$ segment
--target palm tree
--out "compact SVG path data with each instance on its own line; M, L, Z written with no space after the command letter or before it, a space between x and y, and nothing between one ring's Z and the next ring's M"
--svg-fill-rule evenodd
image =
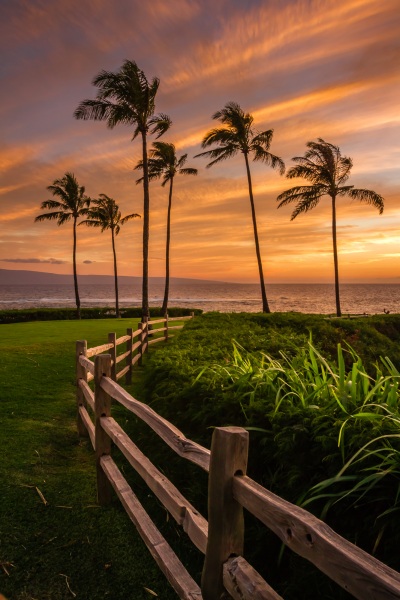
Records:
M150 156L148 161L149 175L149 180L158 179L162 177L162 186L165 186L169 181L169 197L167 219L166 259L166 273L164 297L161 312L164 317L167 313L169 290L170 268L169 260L170 250L171 209L172 205L172 195L174 178L176 174L189 175L197 175L198 171L194 168L184 168L187 158L187 154L182 155L179 159L176 155L176 150L174 144L162 142L153 142L153 146L150 152ZM134 169L143 169L143 161L139 161ZM136 183L140 183L143 179L141 176Z
M259 242L249 161L250 154L253 160L263 162L275 169L278 168L280 173L284 174L285 166L281 158L272 154L269 150L273 135L273 130L258 132L253 127L254 117L249 113L245 113L236 102L228 102L222 110L216 112L212 118L220 121L225 127L211 129L203 138L202 147L206 148L216 144L214 148L195 156L208 156L213 160L206 166L208 168L219 162L230 158L241 152L244 156L246 167L248 186L258 266L261 289L263 312L270 313L266 294Z
M118 286L117 264L115 244L115 237L119 234L121 226L132 219L141 216L135 213L130 214L122 218L121 212L115 200L104 194L100 194L99 199L92 200L92 206L87 210L87 218L78 225L86 224L91 227L100 227L102 232L107 229L111 229L111 233L114 267L115 289L116 313L116 318L120 317L119 307Z
M140 134L142 140L144 205L143 212L143 269L142 292L142 318L149 317L148 284L148 256L149 234L149 188L147 148L147 134L156 134L157 139L171 126L171 121L167 115L163 114L155 115L155 99L159 85L159 79L154 77L150 83L144 73L133 61L125 60L120 70L116 72L101 71L93 80L93 85L99 88L96 98L82 101L74 113L75 118L82 119L105 120L109 128L113 128L120 123L134 127L132 141Z
M381 214L384 208L384 199L378 194L373 191L364 189L358 189L351 185L344 185L348 180L353 163L351 158L342 156L338 147L319 138L316 142L307 142L308 149L302 157L295 157L291 159L298 164L288 170L287 177L292 178L302 177L310 181L313 185L296 186L284 192L278 196L279 208L293 202L298 203L291 216L291 220L295 219L300 213L305 213L317 206L322 196L326 195L330 196L332 203L332 227L335 281L336 316L341 317L338 264L336 224L336 201L338 197L347 195L352 199L367 203L377 208Z
M40 215L35 218L35 222L50 220L56 220L58 227L71 220L73 221L73 270L75 293L77 312L77 318L81 319L80 306L80 300L78 288L76 261L76 247L77 243L76 232L77 220L81 217L86 215L90 204L90 199L85 194L85 187L79 185L73 173L67 172L63 178L55 180L47 189L52 192L53 196L60 198L60 200L47 200L41 203L41 210L51 210L52 212L45 213Z

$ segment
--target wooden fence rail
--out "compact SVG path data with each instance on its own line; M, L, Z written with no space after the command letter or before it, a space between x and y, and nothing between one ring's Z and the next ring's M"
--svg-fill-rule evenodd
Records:
M109 354L91 354L95 359L93 369L95 387L94 394L87 382L90 349L82 341L77 343L77 373L78 431L89 435L96 453L98 493L99 503L103 505L111 502L111 490L115 491L152 555L180 598L187 600L218 600L223 597L230 597L236 600L283 600L243 558L244 523L243 512L244 507L278 536L289 548L309 561L359 600L388 600L400 598L400 574L344 539L316 517L270 492L247 476L248 431L235 427L216 428L213 435L211 451L187 439L182 432L149 407L131 396L112 379L112 364L118 361ZM145 422L180 456L196 464L209 473L208 522L138 448L111 415L111 400L117 401ZM198 549L205 555L201 586L197 585L149 517L111 457L112 445L118 448ZM123 344L134 338L132 332L120 339ZM138 328L142 346L147 343L143 336L143 329ZM87 407L93 410L95 421L90 418Z

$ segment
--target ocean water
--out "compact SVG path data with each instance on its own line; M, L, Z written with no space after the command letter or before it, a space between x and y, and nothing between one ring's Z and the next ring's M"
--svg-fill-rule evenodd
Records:
M169 306L199 308L205 311L236 312L261 312L260 288L258 284L210 283L171 284ZM330 284L267 284L267 295L271 310L275 312L295 311L305 313L316 313L329 314L335 312L334 286ZM341 295L342 313L382 313L386 310L392 313L400 313L400 284L341 284ZM0 309L59 307L74 307L75 303L73 285L18 285L8 286L0 285ZM114 290L112 285L83 285L79 288L82 307L114 306ZM139 287L122 284L119 289L121 307L140 306L141 299ZM160 306L163 298L163 284L153 284L149 290L150 306Z

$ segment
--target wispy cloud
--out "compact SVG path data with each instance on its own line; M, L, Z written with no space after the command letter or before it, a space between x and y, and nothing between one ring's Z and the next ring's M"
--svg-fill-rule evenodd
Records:
M72 114L79 101L96 93L90 81L101 69L116 70L125 58L134 59L147 74L161 79L156 109L170 113L174 124L164 139L175 143L180 153L189 152L190 165L200 169L195 181L183 177L176 180L172 216L172 268L174 275L235 280L258 280L245 168L242 155L206 171L206 160L194 159L205 131L216 125L210 116L232 99L253 113L258 129L275 128L271 150L282 157L289 167L291 157L302 155L307 141L320 136L339 145L354 161L352 184L381 192L387 201L382 218L369 207L342 199L338 207L339 240L342 272L348 278L372 271L390 276L396 267L399 227L400 97L398 0L288 0L276 1L188 0L142 2L131 0L111 3L106 0L58 0L17 0L4 2L4 23L0 46L3 58L0 73L5 84L0 89L0 124L3 138L0 153L0 248L9 261L31 264L39 270L50 260L58 272L69 272L72 252L72 227L33 222L42 201L50 197L46 187L67 171L73 171L90 196L106 193L117 199L123 212L143 212L143 195L132 168L141 155L140 141L131 142L132 132L127 125L108 130L104 123L74 121ZM320 279L330 279L332 264L329 200L324 198L315 210L290 223L291 206L277 211L276 195L293 184L264 165L251 163L255 200L263 256L268 279L307 278L312 268ZM78 261L82 272L112 272L111 247L109 236L80 227L78 233ZM163 275L167 190L155 182L151 184L150 274ZM142 222L128 224L117 240L121 274L140 274ZM46 258L50 248L53 259L29 259L30 255Z

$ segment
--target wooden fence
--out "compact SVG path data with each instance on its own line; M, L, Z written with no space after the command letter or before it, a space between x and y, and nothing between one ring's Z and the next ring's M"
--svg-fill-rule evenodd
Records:
M360 600L386 600L400 598L400 574L344 539L313 515L273 494L246 475L248 448L248 431L235 427L216 428L213 435L211 451L186 438L182 432L150 408L127 393L116 381L127 367L118 374L112 368L119 362L115 354L115 346L126 342L128 346L122 357L134 364L147 347L146 324L135 332L96 348L86 349L86 342L77 342L78 429L81 435L89 435L96 454L98 500L101 505L109 503L114 490L152 555L180 598L187 600L219 600L223 597L238 600L283 600L243 558L244 525L243 520L243 507L254 515L296 553L307 559L356 598ZM208 523L180 492L146 457L111 416L111 399L121 404L143 421L179 455L209 473L208 508ZM117 447L176 521L181 525L193 544L205 555L201 587L193 580L145 511L111 456L112 444ZM140 338L140 351L132 359L133 335ZM87 383L88 379L94 379L94 393ZM94 423L88 411L89 406L94 415ZM99 354L110 349L112 354ZM89 359L95 355L94 363Z

